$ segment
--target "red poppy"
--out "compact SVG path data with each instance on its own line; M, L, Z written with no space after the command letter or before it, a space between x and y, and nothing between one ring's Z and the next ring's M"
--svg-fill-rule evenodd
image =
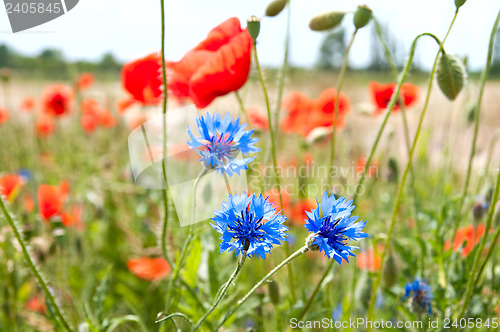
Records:
M130 129L130 130L134 130L136 128L140 126L145 122L147 121L147 117L141 112L136 112L138 113L133 114L129 117L127 122Z
M71 103L73 99L73 90L69 87L65 86L61 84L55 84L57 85L50 86L45 89L42 95L42 102L43 112L46 114L58 117L63 115L69 113L71 107Z
M186 143L179 143L168 148L168 155L172 158L180 161L184 161L197 160L199 157L195 150L191 149Z
M292 206L290 217L292 223L299 225L303 225L308 217L307 216L306 211L312 211L310 210L316 207L316 202L313 201L309 199L301 199Z
M238 18L234 17L225 21L209 32L207 38L190 51L178 62L168 62L168 87L169 93L181 100L189 97L198 108L205 108L216 98L241 88L245 83L249 75L251 60L252 39L246 29L242 29Z
M458 251L462 246L464 242L467 242L461 253L461 257L466 257L473 250L475 245L479 243L481 239L485 232L486 228L484 224L478 224L476 231L473 225L469 225L462 228L458 229L453 243L453 250ZM450 247L450 241L446 241L445 246L445 250L448 250Z
M250 122L251 126L256 129L263 130L268 130L269 128L269 122L267 116L262 113L258 108L254 107L249 107L245 110L248 115Z
M155 53L147 56L124 65L121 72L121 80L123 88L129 93L129 98L117 102L117 108L119 112L123 112L132 104L136 102L140 103L143 105L156 105L162 102L162 91L161 62L161 56Z
M281 128L288 133L294 133L296 132L305 137L309 135L313 129L321 127L331 127L334 122L335 115L334 108L336 100L336 89L330 88L324 90L317 99L311 99L305 95L297 91L293 91L285 97L282 103L282 108L289 112L283 119L281 123ZM344 119L350 108L350 101L344 93L340 93L337 112L338 118L336 122L337 128L342 128L346 125Z
M47 310L46 304L44 296L40 293L33 296L26 302L25 307L26 310L34 312L37 312L41 314L46 314Z
M89 73L83 73L77 78L76 85L77 89L79 90L83 90L88 88L93 85L94 81L94 77L93 74Z
M38 204L40 216L45 220L48 220L54 216L60 216L62 211L63 204L68 194L69 188L69 184L66 182L62 182L60 186L53 186L44 184L39 186L38 191Z
M377 254L374 249L370 249L367 251L363 251L357 254L356 259L356 263L359 268L363 270L367 270L372 272L379 271L381 267L382 260L381 259L381 254L384 249L384 245L377 245Z
M369 89L374 103L376 108L375 111L375 115L381 114L387 107L389 103L393 93L396 87L396 83L379 84L378 82L372 81L369 86ZM411 83L403 83L400 89L400 97L401 95L406 109L414 106L418 98L419 92L419 88ZM399 99L393 108L393 112L396 112L400 110Z
M81 230L85 227L82 221L83 208L81 205L77 205L72 208L71 212L62 212L61 215L61 221L64 226L69 227L73 227L77 229Z
M288 215L291 210L291 203L290 196L283 188L281 191L281 195L283 203L282 207L280 203L279 191L275 188L274 188L263 194L264 198L268 197L269 202L274 204L278 210L283 210L284 213Z
M55 127L52 118L46 115L40 115L37 122L36 126L36 130L39 136L42 137L48 137L54 131Z
M16 195L20 187L23 185L24 181L22 177L20 175L16 174L8 174L0 178L0 194L5 197L8 199L6 200L12 201L13 199Z
M25 97L22 101L20 107L23 111L28 112L32 111L35 105L35 102L33 98L31 97Z
M0 124L2 124L6 122L9 118L9 112L6 108L0 107Z
M118 123L118 119L109 111L106 109L101 109L101 111L99 115L99 119L100 125L104 127L105 128L111 128L115 127Z
M167 261L163 258L154 258L142 257L128 260L127 265L128 268L133 274L142 279L151 281L160 279L167 275L170 272L171 268Z

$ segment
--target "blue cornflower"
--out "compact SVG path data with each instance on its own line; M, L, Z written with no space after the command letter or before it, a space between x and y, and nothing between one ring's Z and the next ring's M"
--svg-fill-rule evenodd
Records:
M274 244L279 245L281 241L287 241L285 232L289 229L283 224L286 219L281 213L276 211L276 207L261 195L257 196L253 194L249 196L245 192L241 195L229 195L227 202L222 202L222 209L215 211L215 217L211 219L216 223L210 225L221 234L221 241L219 254L225 251L235 251L237 257L244 250L249 257L255 256L265 258L266 253L269 253Z
M355 216L351 217L351 213L354 208L352 201L348 201L343 197L336 199L334 195L328 196L326 190L323 195L321 204L317 201L317 208L305 212L307 216L305 227L312 233L309 237L307 243L311 250L322 251L329 258L334 258L340 265L343 259L347 261L349 256L355 256L351 251L359 247L349 246L345 243L349 240L357 240L370 236L362 231L367 222L354 222L359 218Z
M239 117L233 122L228 112L221 120L221 114L208 114L195 118L199 136L194 136L189 125L187 131L191 139L187 143L191 149L195 149L201 157L200 161L208 168L212 168L221 173L225 173L231 177L233 173L240 174L240 170L247 169L247 164L254 160L256 156L242 159L235 159L240 152L244 157L251 153L256 153L261 150L253 145L259 140L252 137L253 130L244 130L247 124L239 124Z
M409 296L413 293L412 302L412 306L415 311L420 312L427 309L429 314L432 314L431 302L432 294L432 289L430 285L424 280L422 281L417 278L411 283L407 283L405 287L405 293L401 301L403 301Z

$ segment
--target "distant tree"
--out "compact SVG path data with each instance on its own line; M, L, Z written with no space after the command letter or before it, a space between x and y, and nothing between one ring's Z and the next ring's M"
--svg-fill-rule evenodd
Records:
M99 69L106 71L116 71L121 69L121 65L115 58L112 53L105 53L102 58L97 65L98 65Z
M323 40L319 52L319 57L316 66L318 69L325 70L330 70L338 68L342 65L345 49L347 45L345 38L345 31L342 27L342 29L336 30L327 34Z
M7 45L3 44L1 44L0 47L0 68L9 66L9 61L10 59L11 53Z

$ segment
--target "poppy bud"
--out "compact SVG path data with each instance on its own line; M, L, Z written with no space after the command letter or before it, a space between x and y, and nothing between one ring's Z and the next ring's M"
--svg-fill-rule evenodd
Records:
M456 98L463 87L465 82L466 76L465 68L460 60L452 55L444 53L440 58L437 70L437 82L439 87L443 93L449 100L453 100Z
M455 4L457 9L458 9L467 1L465 0L455 0Z
M259 18L256 16L251 16L247 21L247 27L248 31L254 42L255 44L260 31L260 18Z
M391 253L390 253L386 262L385 265L383 272L383 278L384 284L386 288L390 288L395 285L396 281L397 281L398 271L397 263L396 262L393 254Z
M360 5L357 9L354 14L353 22L356 28L356 29L360 29L368 24L372 16L372 11L368 6L364 5Z
M330 12L324 13L313 17L309 23L309 28L314 31L323 31L331 29L336 27L340 25L345 14L345 12L334 11Z
M265 13L266 16L273 17L279 14L285 7L288 2L288 0L273 0L267 7Z
M273 280L271 280L268 284L268 289L269 297L271 301L274 305L278 305L280 302L280 292L278 283Z
M391 157L388 162L388 169L389 167L388 176L388 181L392 182L396 182L398 178L399 174L399 167L397 162L395 158Z

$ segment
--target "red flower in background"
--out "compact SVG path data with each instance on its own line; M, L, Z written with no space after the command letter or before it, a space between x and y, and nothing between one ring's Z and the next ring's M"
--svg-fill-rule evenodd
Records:
M107 110L101 107L96 100L92 99L84 99L81 106L82 110L81 124L83 129L88 133L92 133L100 125L104 127L109 128L116 126L117 121L113 115Z
M82 221L83 208L81 205L77 205L72 208L71 212L62 212L61 215L61 221L64 226L69 227L73 227L77 229L81 230L85 227Z
M310 211L316 207L316 202L313 201L309 199L302 199L297 202L293 204L290 216L291 222L297 225L302 225L305 223L305 219L307 219L306 211Z
M267 116L264 115L258 108L254 107L249 107L245 110L250 120L250 123L253 128L261 130L268 130L269 128L269 122Z
M374 103L376 108L375 111L375 115L379 115L386 109L389 103L393 93L396 87L396 83L379 84L378 82L372 81L369 86L369 89ZM400 95L406 108L414 106L418 98L419 92L419 88L411 83L403 83L400 89ZM400 101L398 100L393 108L393 112L396 112L400 110Z
M0 106L0 124L2 124L6 122L9 118L9 111L7 109Z
M359 176L363 173L364 169L366 166L366 159L362 156L361 156L357 158L355 169L356 167L356 172ZM377 163L373 162L372 163L367 169L366 174L367 177L374 177L376 176L378 172L378 168Z
M168 87L169 93L181 100L189 97L198 108L205 108L216 98L239 89L245 84L250 70L251 60L252 39L246 29L241 29L239 18L233 17L222 23L209 32L207 38L190 51L178 62L168 62Z
M168 263L164 258L154 258L142 257L128 260L127 265L128 268L133 274L142 279L151 281L160 279L167 275L170 272L171 268Z
M162 100L162 89L161 64L161 57L156 52L145 57L124 65L121 72L121 80L123 88L129 93L129 98L117 102L117 109L121 114L131 105L137 102L143 105L158 105Z
M336 100L336 90L332 88L326 88L317 99L312 99L300 92L293 91L285 97L282 103L282 108L286 110L287 114L283 119L281 123L282 130L288 133L298 133L306 138L313 129L320 127L332 127L335 116L334 107ZM345 94L340 92L337 112L338 118L336 122L337 128L342 128L346 125L344 119L350 108L350 104L349 100Z
M281 191L281 195L283 203L283 207L280 203L279 191L275 188L274 188L263 194L264 198L268 197L268 201L276 206L277 210L282 210L285 214L285 215L289 213L291 211L291 207L290 196L286 191L282 189Z
M461 257L466 257L473 250L475 245L479 243L481 239L485 232L486 226L483 224L479 224L475 230L473 225L469 225L462 228L458 229L455 237L453 243L453 250L458 251L462 246L464 242L467 242L461 253ZM445 250L448 250L450 247L450 241L446 241L445 246Z
M49 220L51 218L55 216L60 216L62 212L63 203L67 197L69 190L69 184L64 181L58 186L53 186L44 184L39 186L38 191L38 204L40 216L45 220Z
M18 191L18 190L24 183L23 177L17 174L8 174L0 178L0 194L5 197L7 198L7 200L11 201Z
M44 296L40 293L33 296L26 302L25 307L26 310L34 312L37 312L41 314L46 314L47 310L46 304Z
M23 203L25 208L27 212L31 212L33 211L35 207L35 203L32 195L28 194L23 199Z
M94 78L93 74L89 73L83 73L77 78L76 82L76 86L78 90L83 90L87 89L93 85L95 79Z
M54 116L58 117L63 115L69 113L71 105L73 98L73 91L71 88L61 84L57 84L52 86L47 87L43 92L42 97L42 110L45 114Z
M363 251L357 254L356 259L356 263L359 268L363 270L367 270L372 272L379 271L381 267L381 254L384 249L384 245L377 245L377 255L374 249L370 249L367 251Z
M35 103L34 99L31 97L25 97L22 101L20 105L20 107L23 111L28 112L32 111L34 109Z
M36 130L39 136L42 137L47 137L52 134L55 128L52 118L46 115L40 115L36 124Z

